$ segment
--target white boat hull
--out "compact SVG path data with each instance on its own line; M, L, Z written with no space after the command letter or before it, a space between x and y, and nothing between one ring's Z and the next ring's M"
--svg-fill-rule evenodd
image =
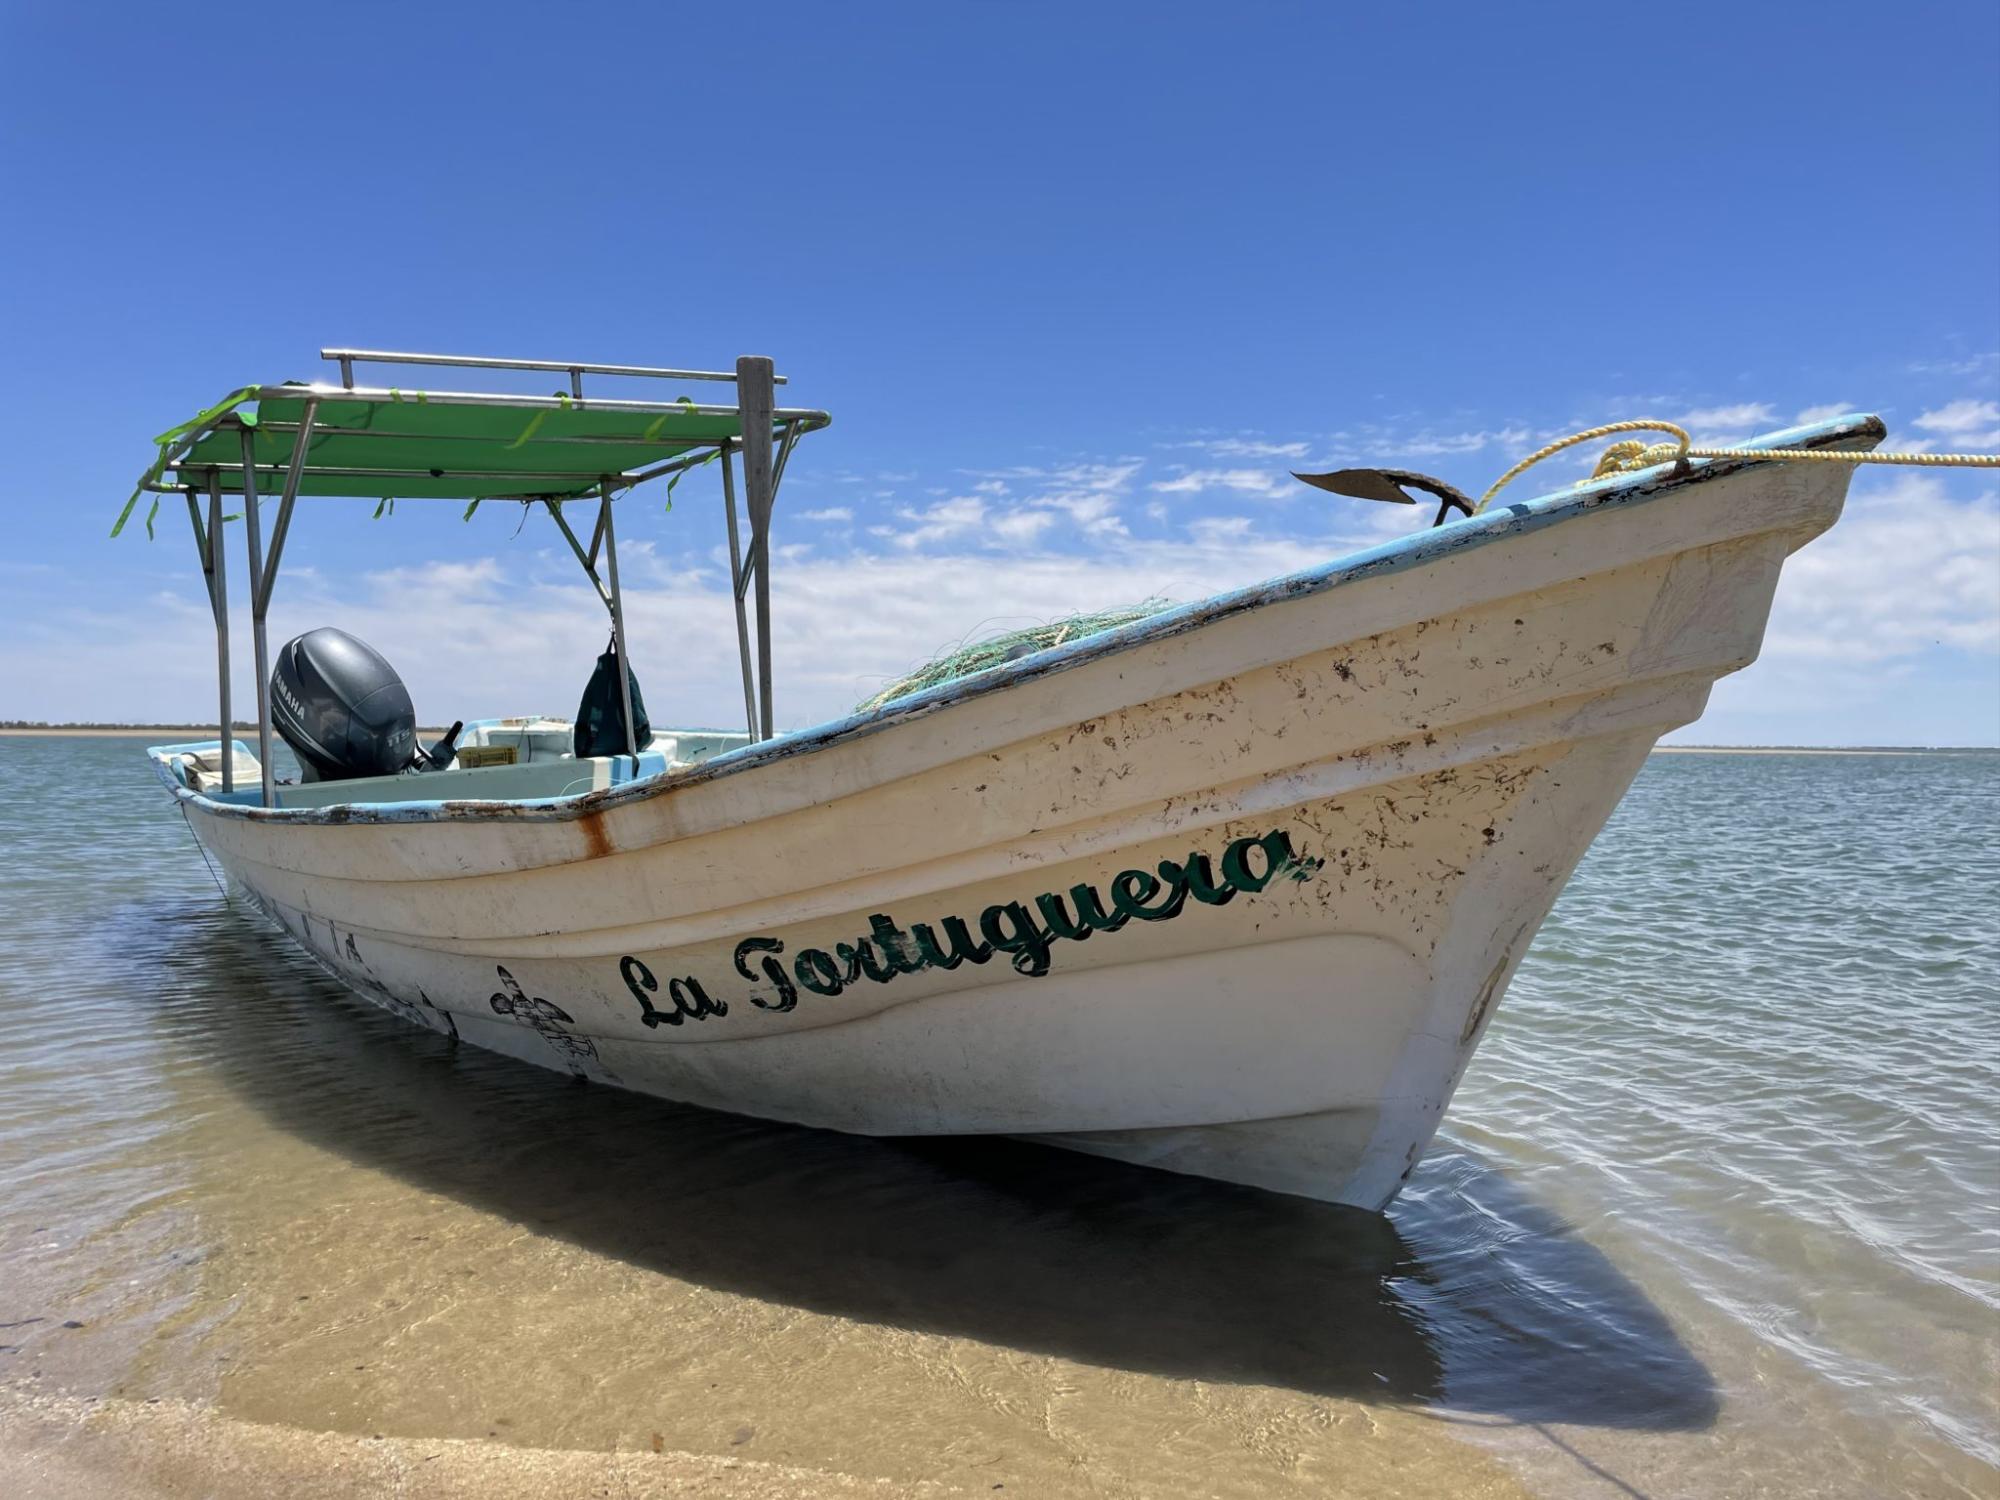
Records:
M1762 463L1625 481L1456 526L1354 562L1213 602L657 780L543 806L472 803L262 811L178 791L203 842L267 913L356 992L465 1041L600 1081L721 1109L866 1134L1010 1133L1167 1168L1373 1208L1387 1203L1418 1159L1537 927L1660 734L1699 716L1713 680L1755 658L1782 560L1839 515L1846 466ZM1874 427L1830 439L1867 444Z

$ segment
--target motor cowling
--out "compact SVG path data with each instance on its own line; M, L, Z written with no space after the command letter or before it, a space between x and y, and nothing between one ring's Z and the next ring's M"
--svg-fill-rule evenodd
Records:
M333 781L398 773L411 764L416 751L414 706L405 685L386 659L363 641L337 628L323 627L298 636L279 649L270 682L271 721L299 759L305 781Z

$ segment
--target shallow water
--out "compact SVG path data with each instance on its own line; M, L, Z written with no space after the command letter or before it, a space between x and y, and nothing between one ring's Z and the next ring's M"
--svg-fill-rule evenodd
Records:
M450 1045L352 1000L218 889L132 740L0 740L0 1379L100 1399L186 1398L233 1419L334 1432L603 1451L671 1448L1013 1495L1464 1493L1581 1495L1988 1494L2000 1486L2000 1253L2000 756L1654 756L1526 960L1432 1151L1386 1219L1005 1142L873 1142L674 1108Z

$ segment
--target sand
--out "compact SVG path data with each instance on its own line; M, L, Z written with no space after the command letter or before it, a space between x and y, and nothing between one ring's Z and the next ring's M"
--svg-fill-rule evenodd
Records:
M952 1500L975 1492L929 1482L902 1483L754 1461L669 1451L593 1453L517 1447L496 1442L362 1438L231 1420L188 1402L96 1401L40 1392L28 1381L0 1388L0 1493L47 1500L261 1500L277 1494L307 1494L325 1500L392 1495L440 1500L507 1495L511 1500L608 1495L634 1500L819 1500Z

